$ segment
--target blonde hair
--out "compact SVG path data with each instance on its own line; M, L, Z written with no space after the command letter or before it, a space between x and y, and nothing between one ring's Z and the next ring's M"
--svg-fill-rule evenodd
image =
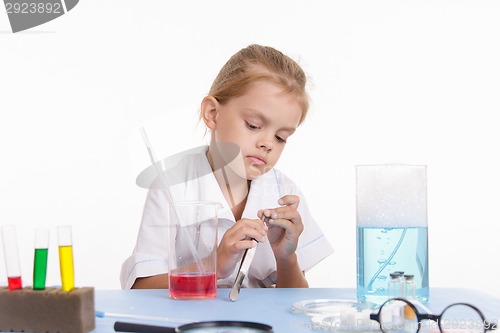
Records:
M212 84L209 95L214 97L219 103L224 104L228 102L231 98L238 97L244 94L252 83L258 80L266 80L277 84L283 88L285 92L296 96L300 104L303 111L300 119L299 124L303 122L307 114L309 107L309 98L306 91L306 86L307 78L302 68L292 59L281 52L271 47L252 44L247 47L242 49L232 56L222 68Z

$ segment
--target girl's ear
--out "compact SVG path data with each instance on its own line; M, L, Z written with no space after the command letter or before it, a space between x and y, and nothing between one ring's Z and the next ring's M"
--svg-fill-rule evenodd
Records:
M217 119L217 115L219 104L217 100L212 96L207 96L202 100L201 107L201 114L202 118L206 125L210 130L214 130L216 129Z

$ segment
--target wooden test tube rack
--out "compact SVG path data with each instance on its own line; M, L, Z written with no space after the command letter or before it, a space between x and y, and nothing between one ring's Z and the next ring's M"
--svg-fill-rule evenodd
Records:
M86 333L96 328L95 327L94 288L90 287L76 288L69 292L62 291L55 288L47 288L44 290L35 290L27 287L22 289L12 291L7 288L0 288L0 331L5 332L13 331L18 332L66 333Z

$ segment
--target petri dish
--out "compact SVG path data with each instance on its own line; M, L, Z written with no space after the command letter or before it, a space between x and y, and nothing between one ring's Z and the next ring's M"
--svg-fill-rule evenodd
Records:
M321 315L317 315L312 317L310 321L310 327L314 330L334 332L340 333L347 332L367 333L376 332L381 332L380 327L376 321L356 321L352 323L347 323L342 321L340 315L332 315L325 314Z
M359 312L363 310L368 309L372 310L377 308L378 306L373 303L360 301L349 299L313 299L311 300L305 300L297 302L292 305L292 311L297 314L308 315L306 316L326 315L335 316L339 317L342 311L349 308L354 309Z

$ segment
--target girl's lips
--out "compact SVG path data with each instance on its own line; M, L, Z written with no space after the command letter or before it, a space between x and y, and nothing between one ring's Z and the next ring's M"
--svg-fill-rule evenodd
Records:
M261 159L260 157L254 156L248 156L247 158L253 163L251 164L262 165L262 166L267 164L266 163L265 160Z

